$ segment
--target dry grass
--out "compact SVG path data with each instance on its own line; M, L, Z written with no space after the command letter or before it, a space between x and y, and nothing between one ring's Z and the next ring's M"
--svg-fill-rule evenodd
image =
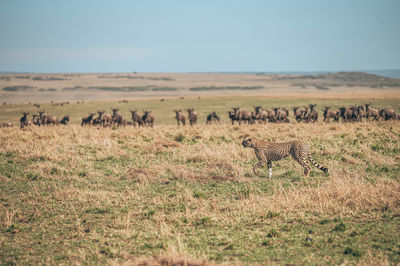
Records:
M206 265L223 262L228 264L257 263L281 264L286 263L338 264L342 263L385 264L399 263L400 241L398 234L400 211L399 153L400 147L400 130L398 122L342 124L273 124L237 127L226 124L180 128L173 126L158 126L154 128L96 129L77 126L38 128L32 127L22 131L16 128L1 128L0 143L1 220L0 258L3 263L99 263L151 265ZM241 136L247 133L274 141L305 139L310 145L314 159L330 169L330 174L326 175L314 168L309 179L302 178L302 168L290 158L273 164L273 179L266 178L266 171L261 178L252 175L252 166L256 161L253 151L240 146Z

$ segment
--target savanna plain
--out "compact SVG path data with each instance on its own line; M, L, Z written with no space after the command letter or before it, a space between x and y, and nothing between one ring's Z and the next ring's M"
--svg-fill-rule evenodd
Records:
M400 264L400 121L367 121L347 123L322 123L323 106L339 107L369 103L376 108L391 107L399 112L400 94L391 81L378 80L387 88L363 88L366 84L348 85L355 80L331 79L326 83L314 78L284 77L283 92L268 93L268 84L283 81L282 77L242 75L239 80L257 80L233 88L234 81L215 85L204 83L167 90L141 90L138 97L122 102L119 93L136 93L117 84L107 86L114 89L92 89L90 83L76 89L78 82L70 86L87 95L99 93L94 99L85 98L85 103L77 103L70 90L44 88L41 92L32 82L55 82L59 80L38 79L29 83L32 78L1 80L4 87L16 88L4 92L3 97L14 103L0 106L0 122L12 122L14 127L0 128L0 260L2 264L141 264L145 265L274 264L350 264L387 265ZM309 177L305 178L301 167L290 158L273 163L273 177L268 179L268 169L262 168L260 176L255 176L251 168L258 162L252 149L244 149L240 142L245 134L275 142L299 139L309 143L313 159L330 170L327 175L314 167ZM250 111L257 104L266 108L302 106L310 103L318 104L319 123L296 123L290 110L290 123L279 123L231 125L226 112L237 106ZM155 127L80 127L81 118L100 109L110 112L112 107L118 107L120 113L130 120L129 110L152 110L155 120ZM34 114L39 110L61 117L67 114L72 118L69 125L18 128L22 110ZM199 115L198 125L177 127L173 109L194 108ZM181 79L179 75L167 78L153 74L125 81L161 82L173 84ZM221 122L205 125L206 115L214 110L221 116ZM41 93L46 95L39 109L31 105L40 98L28 98ZM63 93L69 93L69 104L58 105L48 102L63 99ZM34 89L17 89L26 84ZM334 80L340 80L341 85L332 85ZM144 84L133 84L134 89ZM19 81L11 86L5 83ZM158 93L167 93L157 98ZM211 96L204 95L210 90Z

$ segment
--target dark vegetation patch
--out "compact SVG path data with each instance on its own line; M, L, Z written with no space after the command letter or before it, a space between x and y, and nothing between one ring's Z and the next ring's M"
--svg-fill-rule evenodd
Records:
M39 91L43 92L47 91L52 92L58 91L54 88L50 88L44 89L45 88L40 88Z
M151 89L154 91L176 91L177 89L178 88L164 87L156 87Z
M97 78L101 78L114 79L145 79L145 77L143 76L138 76L122 75L116 75L112 76L108 75L99 75L101 76L97 76Z
M254 90L261 89L264 87L262 86L223 86L219 87L215 86L211 86L209 87L206 86L202 87L194 87L189 89L189 90L194 91L201 91L220 90Z
M39 76L37 77L33 77L32 80L39 81L57 81L68 80L68 78L56 77L45 77Z
M94 86L92 87L88 87L88 89L92 89L106 91L127 91L125 92L134 91L146 91L150 89L151 87L155 87L153 86L133 86L113 87L104 86L96 87L98 86Z
M118 79L139 79L156 80L172 81L176 80L174 78L166 77L148 77L140 76L122 75L101 75L96 78Z
M15 78L20 79L30 79L30 76L15 76Z
M34 87L26 85L20 85L16 86L11 86L3 87L3 90L6 91L17 91L26 90L33 89Z
M172 81L176 80L174 78L166 77L159 77L161 78L155 77L149 77L146 79L151 80L161 80L168 81Z
M108 91L122 91L126 92L137 91L146 91L150 90L155 91L176 91L177 89L178 88L166 87L157 87L153 85L148 85L150 86L123 86L119 87L109 86L96 86L84 87L82 86L68 87L61 89L64 91L75 91L81 89L97 90Z
M68 87L61 89L64 91L74 91L79 89L83 89L86 87L80 86L76 86L74 87Z
M319 90L331 90L329 88L322 85L316 85L315 87Z

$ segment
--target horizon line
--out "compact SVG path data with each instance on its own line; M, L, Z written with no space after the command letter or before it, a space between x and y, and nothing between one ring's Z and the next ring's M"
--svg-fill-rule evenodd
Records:
M318 74L327 73L354 72L361 72L384 71L400 71L400 68L387 68L381 69L377 68L375 69L365 69L343 70L305 70L269 71L187 71L189 72L181 71L120 71L102 71L74 72L47 72L45 71L41 72L31 71L0 71L0 74L99 74L122 73L132 73L137 74L141 73L154 74L162 73L179 74L206 74L210 73L215 74L289 74L312 73Z

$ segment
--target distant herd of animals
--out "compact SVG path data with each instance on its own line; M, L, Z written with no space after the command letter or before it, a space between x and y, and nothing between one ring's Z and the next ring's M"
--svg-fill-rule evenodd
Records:
M324 107L323 114L323 122L327 123L332 122L361 122L364 118L367 122L371 120L377 121L400 120L400 113L396 113L393 108L387 108L379 109L373 108L368 104L355 106L347 107L343 107L333 110L329 107ZM130 120L126 119L123 115L118 112L119 108L112 108L112 114L107 113L103 110L95 113L91 113L87 116L82 118L81 122L81 126L100 126L104 127L125 126L129 125L141 127L145 126L150 127L154 127L155 118L149 109L144 111L140 115L137 110L130 110L131 116ZM272 110L265 109L261 106L254 106L254 111L248 111L242 110L238 107L234 107L231 111L228 111L228 116L233 126L236 121L240 126L242 122L247 124L264 123L289 123L289 110L282 108L272 108ZM62 124L67 125L71 118L67 115L59 119L55 116L46 114L44 111L40 111L36 114L32 114L32 118L28 118L29 112L23 112L23 116L20 119L20 128L22 129L27 126L34 125L38 126ZM297 122L312 123L318 122L319 114L316 108L316 104L310 104L301 108L297 106L293 107L293 117ZM185 126L187 122L192 126L197 124L198 115L192 107L184 112L180 109L173 110L178 126ZM211 112L206 117L206 125L221 121L220 116L215 112ZM14 125L9 122L0 123L0 127L11 127Z

